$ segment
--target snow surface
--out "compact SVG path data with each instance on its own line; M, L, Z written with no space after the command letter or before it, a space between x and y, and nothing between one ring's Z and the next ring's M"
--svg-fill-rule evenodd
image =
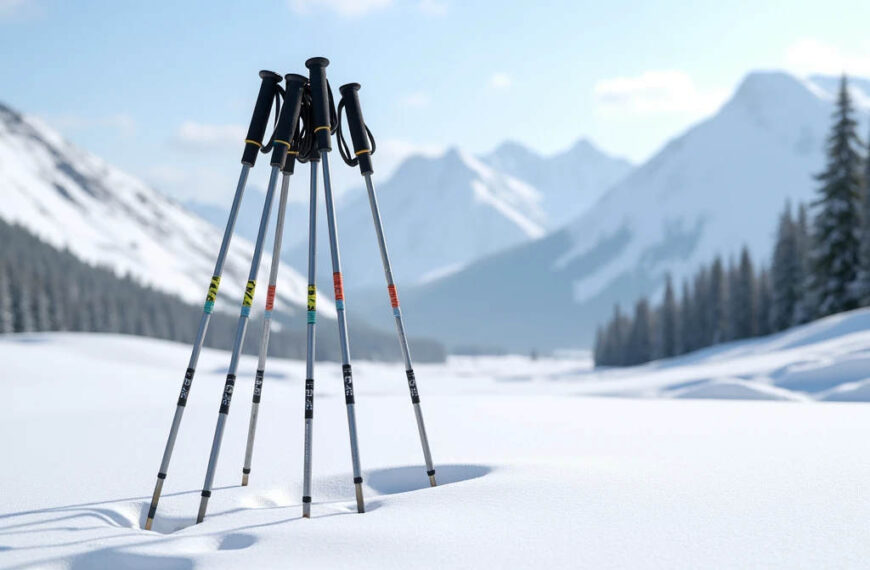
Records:
M107 266L121 276L130 274L142 282L197 304L204 300L222 237L223 232L137 179L63 139L60 134L36 119L22 116L0 104L0 184L3 199L0 205L0 216L8 222L21 224L37 236L59 248L67 248L77 257L91 264ZM254 245L237 235L233 240L224 269L218 308L236 308L240 301L248 275ZM301 311L307 291L306 279L287 265L280 270L277 302L287 312ZM269 254L264 254L260 272L260 280L269 273ZM325 298L321 306L327 315L334 315L334 305ZM262 167L249 175L252 181L268 174ZM237 180L227 180L226 184L234 187ZM223 211L226 218L229 208L228 203Z
M0 568L482 568L865 568L870 549L865 529L870 513L870 455L863 452L870 421L867 404L814 402L842 381L848 386L865 381L851 363L870 356L870 311L857 311L763 339L732 344L634 369L592 371L588 361L502 357L454 357L445 365L417 366L417 376L440 485L428 489L402 366L355 362L357 412L368 512L359 516L354 507L340 365L319 363L316 374L313 519L301 520L300 498L304 362L273 359L268 365L250 487L239 487L255 359L243 357L208 516L202 525L193 525L228 356L222 351L204 350L153 532L141 530L188 351L187 345L121 336L73 334L12 335L0 339L0 358L4 363L0 419L5 467L0 473ZM777 394L790 401L683 400L691 383L699 396L735 397L725 386L757 387L760 397ZM807 391L783 388L790 378Z

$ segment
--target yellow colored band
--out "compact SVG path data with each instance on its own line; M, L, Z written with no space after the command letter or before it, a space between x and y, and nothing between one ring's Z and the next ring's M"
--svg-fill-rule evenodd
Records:
M287 153L289 155L298 155L298 151L296 151L288 150Z
M371 150L369 149L364 149L355 153L355 156L360 156L361 154L370 153L371 153Z
M321 130L325 129L327 130L331 130L331 127L329 126L322 126L315 128L313 132L316 133Z
M247 139L245 139L244 143L252 144L258 147L262 147L262 144L259 142L253 140Z
M290 147L290 143L286 141L280 140L274 140L274 143L281 144L282 144L288 147L288 148Z

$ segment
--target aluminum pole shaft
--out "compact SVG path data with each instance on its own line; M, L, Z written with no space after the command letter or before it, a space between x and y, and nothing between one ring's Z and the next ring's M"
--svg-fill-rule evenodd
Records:
M166 478L172 454L191 387L196 368L216 299L224 264L232 236L251 166L243 163L225 230L204 306L202 315L181 389L175 412L161 462L145 525L146 531L151 529L159 500L162 492L163 483Z
M196 522L200 523L204 518L213 485L214 476L224 431L233 393L239 358L241 353L254 296L257 275L259 270L266 230L268 225L279 170L279 166L273 166L270 177L260 223L248 280L244 295L228 372L223 392L205 479L201 496L201 501Z
M243 469L242 485L247 486L251 468L253 449L263 385L270 336L272 316L278 276L286 210L290 178L291 174L283 173L272 255L265 310L259 349L258 364L255 378L247 441ZM293 161L293 156L287 158Z
M316 312L316 238L317 208L317 183L318 171L316 162L312 162L310 174L309 223L308 276L307 305L307 335L304 420L304 455L303 478L303 518L310 518L312 461L313 416Z
M420 400L404 326L403 319L384 235L383 227L375 190L370 174L364 174L371 211L387 285L388 291L393 312L400 346L405 361L406 375L427 471L431 487L436 485L435 472L424 422L420 405Z

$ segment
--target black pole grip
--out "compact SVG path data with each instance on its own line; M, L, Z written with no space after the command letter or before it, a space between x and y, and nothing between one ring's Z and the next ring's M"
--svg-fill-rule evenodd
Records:
M296 130L300 114L303 90L308 79L301 75L288 73L285 77L285 90L284 101L274 133L271 166L282 166L284 158L290 148L292 137Z
M347 119L353 145L354 152L362 175L373 174L373 167L371 157L372 148L362 114L358 92L361 84L355 83L349 83L340 87L342 102L347 114Z
M245 147L242 158L242 163L253 167L262 144L272 106L281 78L279 74L267 70L263 70L258 74L262 80L259 92L245 141Z
M325 69L329 64L329 60L324 57L315 57L307 60L305 64L309 71L314 119L314 135L318 151L331 151L331 118L328 86Z

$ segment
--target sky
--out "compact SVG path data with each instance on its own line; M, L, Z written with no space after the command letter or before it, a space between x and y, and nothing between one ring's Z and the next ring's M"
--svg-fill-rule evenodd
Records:
M244 134L259 84L258 70L305 73L304 60L317 54L332 60L327 72L334 87L359 81L364 115L380 146L375 158L376 176L387 176L405 156L417 152L434 154L454 145L473 153L486 153L507 140L517 141L543 154L552 154L586 137L606 151L640 163L688 126L711 114L728 98L748 71L781 68L799 75L846 72L870 77L870 4L866 0L685 2L681 0L590 2L565 0L532 2L435 0L279 0L247 2L0 0L0 101L61 131L71 142L93 152L178 199L225 204L234 191ZM361 180L346 168L336 180L340 190Z

